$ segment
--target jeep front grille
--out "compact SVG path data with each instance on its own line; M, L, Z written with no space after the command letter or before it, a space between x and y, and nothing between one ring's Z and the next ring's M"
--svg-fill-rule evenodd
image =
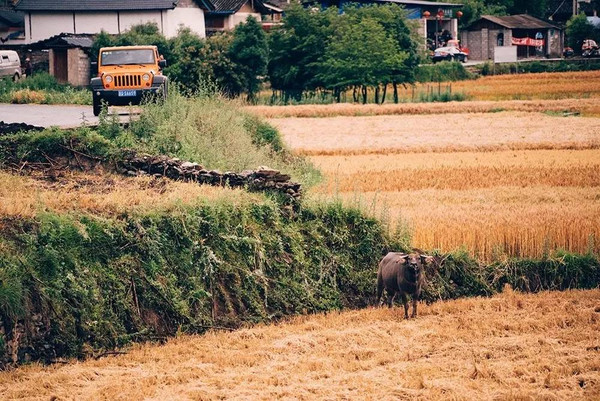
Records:
M142 81L141 74L126 74L122 75L118 75L114 76L114 83L115 87L140 87Z

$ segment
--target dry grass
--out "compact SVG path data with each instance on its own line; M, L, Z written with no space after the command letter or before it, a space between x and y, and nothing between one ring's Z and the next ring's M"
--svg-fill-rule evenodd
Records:
M48 211L65 212L80 211L105 215L114 215L124 211L145 212L152 210L164 210L187 204L204 201L213 201L241 202L250 201L258 196L243 191L210 186L200 186L193 183L175 182L165 179L156 179L148 177L127 178L113 174L94 175L90 174L70 173L51 181L12 175L0 171L0 216L21 217L34 217L38 212Z
M476 80L468 81L461 81L453 83L453 91L465 93L469 97L476 100L496 100L531 99L596 98L600 97L600 71L586 71L584 72L570 72L502 75L482 77Z
M600 146L600 118L557 117L536 113L514 112L498 113L450 114L428 119L418 115L362 117L301 118L274 119L269 121L279 128L288 144L297 152L310 155L353 154L376 153L380 154L405 152L482 150L521 149L543 149L596 148Z
M267 118L283 118L294 117L305 118L309 117L364 116L391 115L418 115L441 114L470 113L486 113L502 111L543 112L577 112L587 115L600 115L600 106L597 98L589 98L587 99L535 100L513 101L470 101L439 103L409 103L377 105L373 104L362 105L356 104L304 105L282 106L248 106L246 109L260 116Z
M540 257L549 250L562 249L584 253L590 250L600 253L600 244L596 239L600 234L600 199L598 187L580 188L566 187L537 186L528 188L520 187L495 187L483 189L459 190L439 189L403 190L383 192L349 192L337 194L346 204L357 205L377 217L383 216L395 221L402 221L411 228L413 245L425 249L438 249L444 252L464 248L479 259L486 260L502 258L506 255L518 257Z
M319 190L327 192L366 192L428 189L469 189L511 186L519 187L540 186L569 187L600 187L600 150L595 150L552 150L480 152L434 153L410 153L395 155L316 156L311 159L329 178Z
M394 221L400 220L412 228L414 246L426 249L439 249L445 252L464 247L478 258L489 260L505 255L525 257L540 257L549 250L560 249L584 253L590 250L600 253L600 244L593 238L600 238L600 150L534 150L518 151L447 153L410 153L398 155L315 156L311 159L324 172L327 180L312 192L327 197L336 196L353 205L358 201L375 216L385 214Z
M387 400L408 399L431 400L597 400L600 396L600 290L549 292L532 295L517 294L507 289L503 294L487 299L464 299L420 306L421 316L416 320L403 321L400 309L371 309L296 318L287 323L243 329L232 333L209 333L203 336L186 336L171 340L164 346L141 345L136 347L126 355L46 367L34 365L0 373L0 398L26 400L270 400L277 399L300 400Z

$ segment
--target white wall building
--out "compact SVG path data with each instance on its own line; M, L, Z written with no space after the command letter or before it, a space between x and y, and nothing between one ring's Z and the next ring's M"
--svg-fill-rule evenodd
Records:
M168 37L175 36L180 26L186 26L203 38L205 34L204 11L196 0L128 0L124 1L108 0L22 0L16 5L16 10L23 12L25 16L25 43L32 43L50 38L61 33L82 34L95 34L103 30L111 34L118 34L128 30L131 26L149 22L155 23L162 34Z

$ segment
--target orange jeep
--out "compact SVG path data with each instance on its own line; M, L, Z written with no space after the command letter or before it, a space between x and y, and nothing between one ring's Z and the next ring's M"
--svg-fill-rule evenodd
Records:
M149 95L162 98L166 98L168 87L168 78L162 74L162 68L166 67L166 62L159 54L156 46L125 46L121 47L106 47L100 49L97 66L98 70L98 76L91 79L91 87L93 94L93 112L96 117L100 114L103 101L110 105L119 105L140 104L143 98Z

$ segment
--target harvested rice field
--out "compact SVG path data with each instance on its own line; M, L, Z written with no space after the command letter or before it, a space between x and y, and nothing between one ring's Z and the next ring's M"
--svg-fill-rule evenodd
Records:
M359 117L279 118L269 120L282 131L287 141L295 151L307 155L324 174L324 182L312 190L312 196L327 198L336 197L350 204L357 204L379 217L389 219L393 226L400 224L408 228L415 246L425 249L439 249L442 253L463 248L484 261L508 257L540 257L553 250L562 249L577 252L600 251L597 239L600 235L600 118L571 116L563 117L534 112L512 111L493 113L461 113L436 116L410 115L390 115Z
M600 398L600 290L520 294L506 288L503 293L491 298L475 298L441 302L421 306L419 319L403 320L401 308L369 309L300 317L275 325L261 325L232 332L211 332L202 336L186 336L170 340L164 346L140 345L119 355L46 367L35 365L0 373L0 399L7 400L262 400L399 400L596 400Z
M280 129L287 143L297 152L309 155L361 154L368 153L388 154L401 152L458 151L472 150L481 151L513 149L522 149L587 148L600 146L600 118L557 117L539 113L513 112L501 112L497 113L459 113L436 116L407 115L352 117L303 118L279 118L269 120L273 125Z

